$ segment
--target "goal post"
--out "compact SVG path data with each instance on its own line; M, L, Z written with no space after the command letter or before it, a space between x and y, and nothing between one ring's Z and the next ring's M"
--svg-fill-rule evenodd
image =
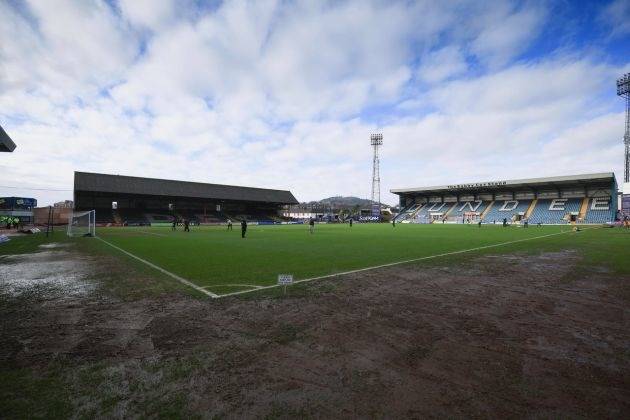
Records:
M67 235L72 237L81 236L88 236L95 237L95 209L90 211L78 212L73 212L69 218L67 230Z

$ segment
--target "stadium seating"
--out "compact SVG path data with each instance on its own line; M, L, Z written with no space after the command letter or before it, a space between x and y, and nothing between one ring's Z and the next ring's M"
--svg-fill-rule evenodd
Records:
M529 218L529 222L532 224L554 224L567 223L566 215L572 213L578 213L582 202L582 198L572 198L568 199L544 199L538 200L534 209Z
M491 202L487 201L476 202L458 202L448 216L448 220L454 220L460 223L466 212L476 212L480 214L484 211Z
M615 220L616 216L610 201L610 197L604 199L600 198L589 199L587 210L584 220L582 220L582 223L604 223L611 222Z
M526 212L533 200L501 200L493 202L492 206L484 216L482 222L491 224L494 223L501 223L505 217L510 222L513 216L522 213Z
M216 224L225 222L227 219L225 216L219 213L213 213L215 212L211 213L201 214L196 214L196 218L203 224Z
M413 204L409 206L408 206L404 209L396 216L395 221L397 222L401 222L410 218L417 210L423 206L422 204Z
M111 208L107 208L105 209L95 209L95 223L100 225L107 224L111 224L115 223L113 213Z
M132 226L141 226L150 225L149 221L145 215L143 210L137 209L118 209L118 213L122 222L127 225Z
M167 214L163 213L162 214L156 213L146 213L145 216L147 219L151 224L158 223L172 223L173 219L173 217L171 214Z
M421 208L415 215L412 220L416 223L432 223L431 213L439 213L446 214L455 203L429 203Z

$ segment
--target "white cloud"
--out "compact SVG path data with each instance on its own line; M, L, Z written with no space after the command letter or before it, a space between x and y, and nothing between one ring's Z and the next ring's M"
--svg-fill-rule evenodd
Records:
M458 46L449 46L432 52L422 59L422 63L417 72L419 78L429 83L437 83L449 78L463 74L467 69L466 58Z
M147 28L153 30L158 30L173 22L177 17L178 4L173 0L162 0L158 1L150 0L119 0L118 4L124 17L130 21L134 25Z
M481 61L493 66L502 66L512 58L517 56L529 46L537 37L539 29L545 22L546 16L546 9L538 4L527 3L519 9L507 2L491 2L489 11L480 18L470 20L473 27L480 29L480 33L472 43L471 50Z
M609 3L602 11L599 18L609 27L611 36L616 37L621 37L630 33L630 3L626 0L614 0Z
M384 201L396 201L385 189L413 185L619 169L619 110L611 105L610 82L622 69L581 56L549 56L530 61L515 60L536 38L547 15L543 4L473 4L462 2L322 2L232 1L218 4L213 10L191 9L195 3L120 1L113 6L97 0L86 2L28 3L21 9L0 2L0 121L19 145L15 153L0 155L0 171L5 184L72 189L73 170L79 170L291 189L299 199L310 200L338 194L368 196L371 187L369 133L381 127L384 133L382 184ZM70 192L23 192L45 200L70 198ZM570 148L571 139L578 139L579 153ZM17 193L15 189L0 189L0 195ZM472 70L469 59L482 64Z

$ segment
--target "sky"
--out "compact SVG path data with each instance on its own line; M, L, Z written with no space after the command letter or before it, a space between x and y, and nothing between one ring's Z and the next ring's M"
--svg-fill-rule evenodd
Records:
M619 183L623 175L624 102L616 96L615 79L630 71L630 0L598 1L337 1L65 0L0 0L0 123L18 146L13 153L0 153L0 196L35 197L41 205L72 198L74 170L292 190L300 202L338 195L370 197L372 156L369 133L382 132L381 167L382 202L394 204L398 201L389 189L572 174L615 171Z

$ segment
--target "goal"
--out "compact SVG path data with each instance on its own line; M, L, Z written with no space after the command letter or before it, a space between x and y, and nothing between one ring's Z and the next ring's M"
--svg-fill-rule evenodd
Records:
M95 236L95 209L90 211L80 212L73 212L69 219L68 223L67 234L69 236Z

